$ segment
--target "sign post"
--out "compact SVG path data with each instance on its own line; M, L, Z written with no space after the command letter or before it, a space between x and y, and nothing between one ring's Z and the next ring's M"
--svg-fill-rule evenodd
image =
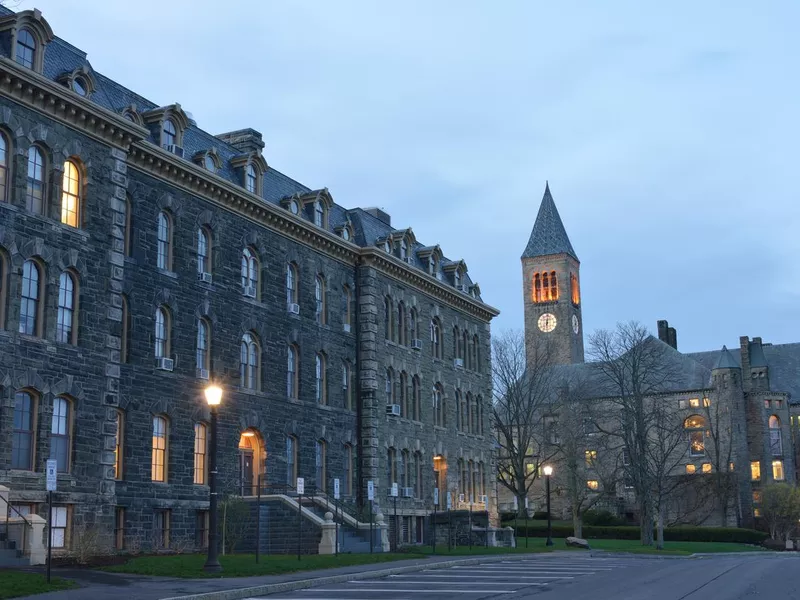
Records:
M529 540L528 542L529 537L528 526L528 520L529 516L528 511L529 504L528 503L528 498L526 495L525 500L525 534L526 548L528 548Z
M374 490L374 484L373 480L368 480L367 484L367 488L368 498L370 509L370 516L369 520L370 530L370 553L373 553L374 536L373 531L373 512Z
M448 551L452 550L451 549L452 537L452 517L451 513L452 501L452 493L448 491L446 498L446 505L448 513Z
M394 522L395 527L394 544L394 551L396 552L398 548L398 534L399 526L397 514L397 507L398 485L396 482L393 482L391 488L391 495L393 498Z
M335 506L335 514L336 518L335 521L336 525L335 534L335 555L338 556L339 550L339 533L338 514L340 494L340 481L337 477L334 480L334 500L336 501Z
M46 465L46 490L48 493L48 537L47 563L47 568L46 572L47 582L50 583L51 579L52 545L53 532L52 528L53 516L53 492L57 490L57 460L53 459L48 459Z
M296 487L298 495L298 545L297 556L299 562L301 559L302 533L302 496L304 492L304 478L298 477L296 481Z
M433 490L434 507L433 512L432 535L433 538L432 543L432 554L436 555L436 513L439 506L439 491L438 487L434 487Z

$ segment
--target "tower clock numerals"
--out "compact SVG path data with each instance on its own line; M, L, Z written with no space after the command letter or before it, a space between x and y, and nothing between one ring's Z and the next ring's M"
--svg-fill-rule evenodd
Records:
M577 315L573 315L572 318L572 326L573 332L577 335L579 332L579 321Z
M538 322L538 326L541 331L547 333L552 332L556 328L557 324L557 320L554 314L548 313L544 313L539 317Z

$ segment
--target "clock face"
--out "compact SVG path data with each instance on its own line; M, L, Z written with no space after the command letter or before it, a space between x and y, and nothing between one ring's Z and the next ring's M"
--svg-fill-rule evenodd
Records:
M553 314L549 313L544 313L539 317L538 322L538 326L541 331L547 333L552 332L556 328L557 324L557 319Z
M572 319L572 326L573 330L576 335L579 333L579 321L577 316L573 314Z

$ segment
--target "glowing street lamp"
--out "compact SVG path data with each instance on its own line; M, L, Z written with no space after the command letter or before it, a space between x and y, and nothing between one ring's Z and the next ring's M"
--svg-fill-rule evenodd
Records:
M217 526L217 492L216 485L217 463L217 431L218 409L221 403L223 392L222 388L217 385L211 384L204 391L206 401L210 409L209 471L210 500L209 505L209 541L207 559L203 569L208 572L218 572L223 571L218 559Z
M547 535L546 546L553 546L552 535L551 512L550 480L553 473L553 467L547 464L543 469L546 481L546 497L547 519Z

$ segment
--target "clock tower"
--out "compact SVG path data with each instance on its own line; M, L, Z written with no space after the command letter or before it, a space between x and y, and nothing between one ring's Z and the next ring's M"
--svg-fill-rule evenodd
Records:
M522 255L524 317L527 361L531 365L537 352L546 352L547 360L553 364L568 364L584 362L584 352L579 269L580 263L568 237L552 197L547 183L530 239Z

